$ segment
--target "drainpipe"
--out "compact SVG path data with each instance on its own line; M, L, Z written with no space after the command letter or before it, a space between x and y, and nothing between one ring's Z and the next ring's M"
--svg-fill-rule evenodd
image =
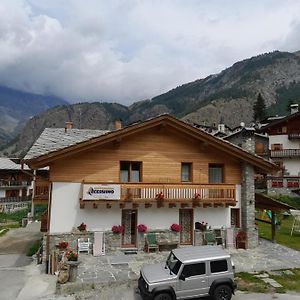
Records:
M33 208L35 208L33 200L35 196L36 192L36 170L34 170L33 173L33 179L32 188L33 186L32 195L31 210L31 216L34 220L34 213L35 209Z

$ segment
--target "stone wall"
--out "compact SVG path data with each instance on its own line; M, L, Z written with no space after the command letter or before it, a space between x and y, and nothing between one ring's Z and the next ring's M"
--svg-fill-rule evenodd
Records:
M242 228L247 234L247 247L251 249L258 246L258 232L255 225L255 197L254 174L254 167L247 163L242 163L242 174L241 197L241 222Z

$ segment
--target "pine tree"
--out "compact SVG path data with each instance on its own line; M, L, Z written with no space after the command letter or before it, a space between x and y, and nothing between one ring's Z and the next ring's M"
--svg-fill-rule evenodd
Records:
M256 121L260 121L266 117L266 108L265 101L261 94L259 92L256 102L255 102L253 107L254 115L254 120Z

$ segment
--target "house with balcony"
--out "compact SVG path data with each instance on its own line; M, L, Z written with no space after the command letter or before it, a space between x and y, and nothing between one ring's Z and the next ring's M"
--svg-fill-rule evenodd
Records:
M269 138L269 146L270 158L281 168L276 174L268 177L268 189L269 193L274 193L289 194L292 192L299 192L300 182L300 112L298 112L298 105L293 104L292 110L293 109L291 114L285 117L279 118L262 127L260 130L268 134Z
M23 209L28 207L31 201L32 187L32 173L27 165L22 168L22 165L9 158L1 157L0 160L0 212L12 212Z
M239 227L247 232L247 245L250 249L258 244L258 236L255 224L254 174L258 172L265 174L272 172L274 164L239 147L209 134L169 115L163 115L122 128L119 122L113 131L74 129L69 124L64 128L46 128L23 159L33 169L49 167L49 182L36 182L34 197L49 203L47 233L50 249L60 236L66 239L67 234L71 234L82 222L86 224L89 232L104 231L106 244L113 248L112 226L123 225L120 247L141 248L141 238L136 227L141 224L146 225L149 231L160 232L169 232L172 224L180 224L179 243L183 245L191 245L195 243L194 232L198 223L205 222L212 228L228 228Z

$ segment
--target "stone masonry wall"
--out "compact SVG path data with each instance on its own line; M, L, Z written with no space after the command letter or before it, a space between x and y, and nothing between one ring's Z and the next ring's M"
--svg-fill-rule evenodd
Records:
M242 176L241 199L241 221L242 229L247 232L247 247L251 249L258 246L258 232L255 225L255 196L254 175L254 171L253 166L243 162L242 167Z

